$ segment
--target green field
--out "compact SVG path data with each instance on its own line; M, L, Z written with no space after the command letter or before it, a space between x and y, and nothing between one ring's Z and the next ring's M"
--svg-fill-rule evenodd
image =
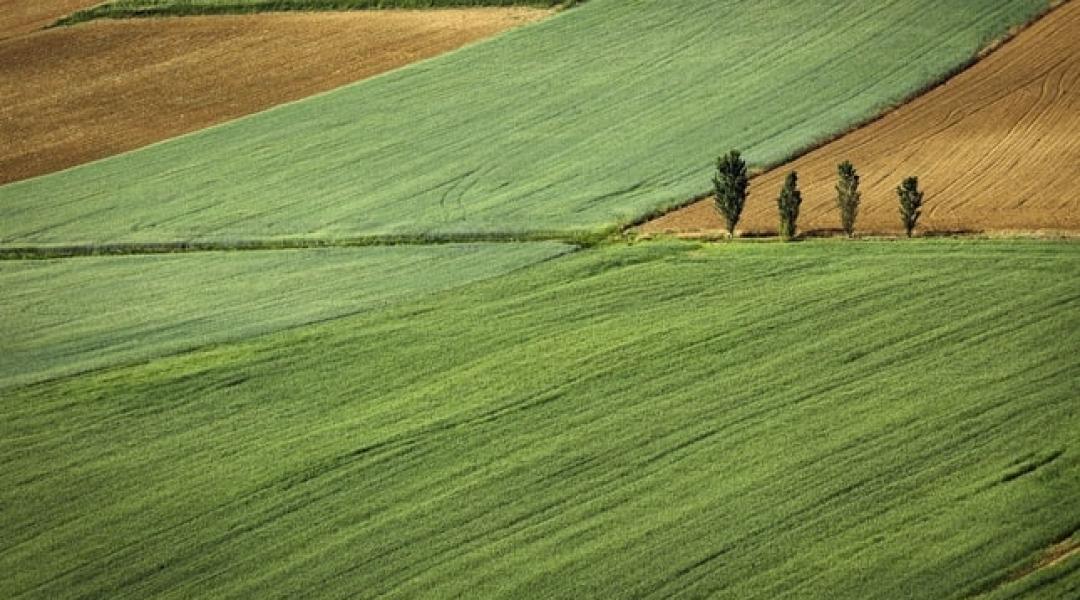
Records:
M0 597L49 597L509 597L952 598L993 591L992 597L1075 598L1080 589L1080 555L1006 585L1054 543L1080 534L1080 246L1068 243L943 241L702 245L667 243L601 246L485 281L331 321L150 362L4 390L0 411Z
M101 18L119 18L248 13L258 12L340 10L449 8L458 7L492 7L527 6L548 8L560 5L573 5L577 0L113 0L79 11L58 21L57 25L70 25Z
M189 255L128 256L16 261L0 259L0 295L6 308L0 322L0 339L6 341L0 363L0 388L100 368L122 362L136 361L353 314L491 277L565 253L572 247L554 243L422 246L244 252L206 252Z
M757 165L773 164L892 105L967 62L984 45L1047 8L1048 0L890 0L868 4L855 0L758 0L593 0L536 25L362 83L145 149L61 173L0 187L0 244L135 242L189 240L250 240L295 235L329 238L356 235L595 230L626 223L705 191L716 154L738 147Z
M0 598L528 597L551 598L1079 598L1080 590L1080 244L1068 241L950 239L723 243L642 242L606 235L617 227L706 191L714 156L737 146L759 167L777 162L892 105L967 63L981 47L1046 9L1049 0L802 0L592 0L543 22L362 83L127 154L0 189ZM334 7L366 0L115 0L96 16L125 16L116 6L156 14Z

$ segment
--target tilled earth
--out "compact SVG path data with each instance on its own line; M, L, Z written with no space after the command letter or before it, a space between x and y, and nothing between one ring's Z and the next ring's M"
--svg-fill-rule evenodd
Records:
M550 11L517 8L420 11L363 11L344 13L292 13L101 21L19 35L0 42L0 180L4 183L40 175L119 153L351 83L458 47L549 15Z
M787 172L797 169L804 200L799 223L801 231L824 232L840 227L835 203L836 164L851 159L862 177L863 199L856 230L866 233L896 233L902 231L895 189L906 176L918 176L926 194L926 207L918 229L941 232L1023 231L1080 231L1080 196L1075 189L1080 170L1080 1L1063 5L959 76L873 123L752 180L750 194L739 229L745 233L776 233L777 225L776 200ZM703 233L724 229L710 198L642 225L642 233Z
M98 4L102 0L0 0L0 40L22 35L46 27L62 17L78 10Z

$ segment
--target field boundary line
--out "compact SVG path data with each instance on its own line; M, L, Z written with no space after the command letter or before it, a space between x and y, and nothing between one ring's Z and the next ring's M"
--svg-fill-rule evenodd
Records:
M523 0L509 4L433 4L426 6L385 6L372 1L356 0L352 2L345 0L270 1L266 0L261 2L209 4L202 5L186 4L173 4L123 7L110 0L60 17L44 29L75 26L79 24L101 20L131 20L151 18L180 18L198 16L215 16L290 13L335 12L366 12L388 10L418 10L423 11L457 9L498 9L519 8L560 12L584 3L587 0L564 0L560 2L546 2L542 0Z
M0 260L48 259L85 257L235 251L267 251L278 250L388 246L414 246L460 244L497 244L539 242L560 242L581 247L591 247L611 237L618 230L612 228L596 231L545 231L510 233L408 234L369 235L337 238L297 237L275 239L229 240L184 240L153 242L116 242L112 243L0 245Z
M29 260L218 252L240 252L314 249L482 244L510 244L556 242L584 249L606 244L677 240L705 243L743 244L782 243L781 238L775 234L749 232L732 239L714 232L653 233L643 234L613 229L593 232L530 232L515 234L496 233L488 234L378 235L340 238L288 238L267 240L128 242L85 244L0 245L0 261ZM903 242L909 240L927 240L944 239L978 241L1004 240L1058 242L1080 242L1080 232L1064 230L1042 231L971 231L925 232L910 238L900 234L867 232L850 238L833 230L803 232L791 242L815 241L845 243Z

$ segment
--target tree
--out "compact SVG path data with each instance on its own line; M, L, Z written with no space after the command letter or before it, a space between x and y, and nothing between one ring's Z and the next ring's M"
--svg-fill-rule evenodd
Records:
M778 198L778 209L780 222L779 231L781 238L788 240L795 237L796 229L796 222L799 214L802 197L798 187L798 177L796 172L792 171L787 175L784 185Z
M897 193L899 197L900 207L900 214L908 237L910 238L919 218L923 204L924 192L918 190L918 177L909 177L904 179L901 186L897 188Z
M715 207L724 219L730 237L734 237L734 231L742 212L748 193L748 180L746 163L742 160L739 151L733 150L726 155L719 158L717 164L717 171L713 181L715 189Z
M840 212L842 228L848 237L852 237L854 233L855 223L862 193L858 191L860 179L854 167L850 161L845 161L838 166L838 182L836 186L837 194L837 206Z

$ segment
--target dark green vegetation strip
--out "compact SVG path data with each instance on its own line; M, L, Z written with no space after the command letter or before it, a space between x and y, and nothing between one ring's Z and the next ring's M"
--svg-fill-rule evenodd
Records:
M486 282L352 317L177 357L4 391L0 408L0 596L74 597L463 596L814 598L948 597L1018 589L1076 590L1076 560L998 588L1049 546L1080 530L1080 363L1080 246L1063 243L926 241L922 242L603 246Z
M497 7L524 6L548 8L560 5L573 6L577 1L543 0L116 0L76 12L58 21L55 26L71 25L100 18L121 18L255 13L260 12L384 9L414 9L468 7Z
M619 235L615 229L606 230L570 232L536 231L515 234L493 233L424 234L381 235L327 238L314 238L294 237L251 240L192 241L118 243L70 245L58 244L30 245L0 245L0 260L18 260L147 254L165 254L216 251L240 251L387 246L410 246L489 243L560 242L586 248L615 238Z
M160 356L362 312L485 279L569 252L574 247L553 243L526 244L417 246L237 253L211 252L182 256L128 256L64 260L0 261L0 299L4 312L0 322L3 355L0 359L0 388Z
M869 3L859 0L741 2L736 0L592 1L543 22L385 76L146 149L61 173L0 187L0 244L150 242L175 239L222 240L288 236L331 237L364 235L594 230L628 222L706 191L713 157L730 148L742 148L756 165L773 164L826 137L869 118L966 63L984 45L1046 9L1047 0L892 0Z

